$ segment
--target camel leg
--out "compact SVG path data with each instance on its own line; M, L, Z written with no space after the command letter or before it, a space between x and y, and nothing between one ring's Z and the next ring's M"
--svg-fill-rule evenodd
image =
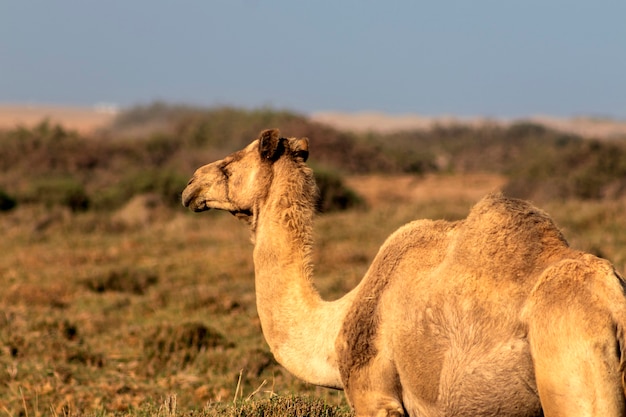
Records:
M616 281L584 262L576 260L567 260L547 269L532 293L523 315L529 330L528 335L540 400L546 417L569 416L598 416L609 417L626 415L626 408L621 384L620 355L615 326L605 294L615 290Z
M399 396L400 388L397 374L393 372L390 366L385 366L383 370L380 365L376 366L379 361L375 359L362 369L351 371L345 391L356 417L400 417L405 416L404 409Z
M396 399L377 393L370 392L368 393L360 393L351 404L355 413L355 417L401 417L406 416L401 405Z

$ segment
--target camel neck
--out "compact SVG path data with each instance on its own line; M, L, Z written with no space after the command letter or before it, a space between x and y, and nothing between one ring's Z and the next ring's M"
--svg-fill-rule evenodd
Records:
M312 283L312 268L310 262L312 207L306 207L280 198L273 203L270 199L257 221L254 255L257 308L265 337L277 361L297 377L314 384L342 389L335 351L335 344L347 307L347 300L330 302L323 301ZM281 211L278 205L283 206Z

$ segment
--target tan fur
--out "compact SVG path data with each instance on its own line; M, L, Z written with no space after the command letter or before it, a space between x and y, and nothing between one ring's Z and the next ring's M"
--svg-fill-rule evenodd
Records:
M607 261L571 249L548 215L526 202L493 194L482 199L462 222L419 220L406 225L387 238L361 283L338 301L323 302L312 284L311 239L316 190L311 170L307 167L308 141L304 138L281 138L277 130L266 130L244 150L197 170L183 193L183 203L196 212L214 208L229 211L250 223L253 235L257 307L265 336L277 360L295 375L311 383L343 389L358 416L625 416L626 410L623 387L626 316L625 282Z

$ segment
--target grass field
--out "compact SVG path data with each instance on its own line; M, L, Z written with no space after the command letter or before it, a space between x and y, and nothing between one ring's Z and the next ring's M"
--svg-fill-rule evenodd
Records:
M183 190L177 181L182 169L187 177L214 152L206 148L173 148L174 140L161 136L144 139L85 139L46 124L32 131L22 130L5 134L0 143L13 156L0 158L4 170L0 190L15 198L17 206L0 213L0 415L13 416L148 416L236 416L279 415L350 416L343 393L312 386L296 380L275 362L264 340L256 312L253 282L252 247L246 226L227 214L216 212L193 214L166 199ZM505 187L510 179L500 172L482 172L448 168L433 172L347 173L343 181L366 202L355 209L327 212L316 219L316 284L325 298L334 299L348 291L360 280L385 238L400 225L417 218L464 218L472 205L484 194ZM626 270L626 198L615 190L612 198L544 198L539 205L551 214L573 246L611 259L620 271ZM481 147L462 137L444 150L461 162L449 166L470 167ZM191 145L199 146L212 137L206 130L189 133L186 125L179 128ZM494 141L493 151L484 151L490 155L533 155L522 148L509 149ZM176 175L156 188L153 184L164 179L153 173L177 168ZM614 173L626 164L615 150L597 154L600 163L606 155L617 155ZM103 191L116 192L116 204L103 204ZM352 146L362 156L372 155L361 141ZM267 113L243 115L264 124ZM607 189L621 190L605 171ZM89 198L95 208L82 206L76 196ZM475 153L468 156L453 149L464 147ZM313 141L312 155L325 144ZM438 150L441 141L424 139ZM530 174L541 173L539 159ZM62 181L50 184L50 171ZM136 164L151 164L144 173ZM73 198L58 199L59 190ZM585 168L604 165L593 160ZM17 161L25 148L31 153ZM545 158L550 152L539 152L537 158ZM248 124L235 119L237 128ZM326 152L336 146L327 141Z
M114 214L54 212L34 206L1 215L0 268L0 347L0 412L10 416L110 414L140 415L154 413L175 395L179 416L196 409L226 415L234 409L222 409L234 401L259 400L273 396L308 395L345 408L344 394L300 383L275 363L264 341L255 309L251 247L246 227L228 214L213 212L198 215L166 207L151 208L161 212L145 223L125 226L116 223ZM316 282L325 298L337 298L359 281L380 244L391 231L409 220L422 217L456 219L464 217L473 202L468 199L439 198L433 193L431 199L395 199L391 202L370 200L370 208L327 214L317 218ZM570 202L546 207L555 217L574 246L599 253L615 261L622 270L626 264L625 202ZM395 178L386 178L379 186L391 187ZM449 184L452 178L441 179Z

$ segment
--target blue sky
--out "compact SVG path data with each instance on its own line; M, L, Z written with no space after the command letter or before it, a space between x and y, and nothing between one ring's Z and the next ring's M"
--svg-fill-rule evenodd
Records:
M399 114L517 117L544 114L559 116L586 115L626 119L626 2L599 0L452 1L262 0L124 0L7 0L0 2L0 103L87 105L110 103L126 106L160 101L201 105L230 105L249 108L264 106L307 113L318 111L378 111Z

